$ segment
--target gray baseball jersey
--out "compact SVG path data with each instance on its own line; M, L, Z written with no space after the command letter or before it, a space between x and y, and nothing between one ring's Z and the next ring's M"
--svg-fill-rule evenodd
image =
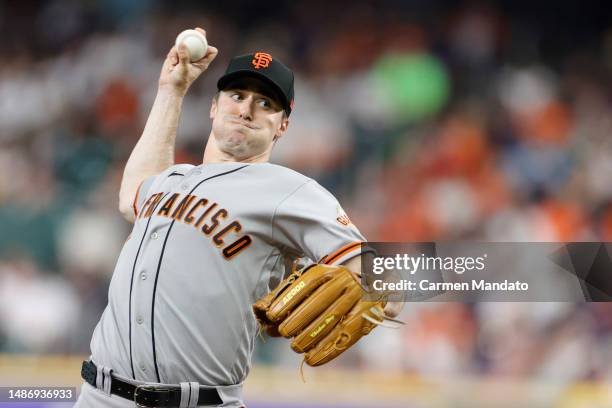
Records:
M258 329L251 306L283 277L287 258L306 257L315 262L339 264L359 254L364 237L350 221L335 198L315 181L287 168L267 163L253 164L232 162L199 165L176 165L142 183L134 203L136 218L132 232L121 252L110 284L109 302L95 330L91 343L92 358L96 363L112 368L117 374L139 381L170 383L189 381L218 386L242 384L248 373L254 342Z

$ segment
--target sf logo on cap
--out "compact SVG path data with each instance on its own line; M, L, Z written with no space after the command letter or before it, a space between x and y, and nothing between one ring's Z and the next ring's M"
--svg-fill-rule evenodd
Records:
M254 68L257 69L264 68L268 68L271 61L272 61L272 57L270 54L262 52L258 52L254 54L254 57L252 61L251 61Z

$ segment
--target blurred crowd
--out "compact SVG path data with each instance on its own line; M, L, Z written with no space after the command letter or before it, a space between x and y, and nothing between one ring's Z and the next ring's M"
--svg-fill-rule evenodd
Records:
M275 147L273 161L309 175L334 192L366 237L372 241L484 240L491 241L611 241L612 233L612 122L610 92L612 65L612 20L604 5L557 5L552 17L547 8L517 2L410 2L388 1L346 2L232 2L231 10L220 1L188 2L180 7L163 0L90 2L58 0L10 2L0 4L0 224L0 351L36 353L88 353L90 335L106 303L108 283L119 251L131 228L118 213L118 189L125 161L140 135L154 97L161 63L179 31L200 25L221 53L186 96L178 136L176 161L199 164L210 127L208 112L217 80L232 56L265 49L296 70L296 99L288 133ZM338 365L439 375L461 373L582 380L612 379L612 304L433 303L406 305L406 328L399 331L379 330ZM257 362L284 364L285 358L286 343L273 341L258 346Z

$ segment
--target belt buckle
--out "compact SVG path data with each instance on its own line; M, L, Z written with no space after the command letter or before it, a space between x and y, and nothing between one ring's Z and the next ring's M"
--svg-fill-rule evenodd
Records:
M161 405L144 405L138 402L137 400L140 395L139 391L145 391L151 393L167 393L171 391L169 388L162 388L154 385L147 384L137 385L134 391L133 399L135 404L139 408L153 408Z

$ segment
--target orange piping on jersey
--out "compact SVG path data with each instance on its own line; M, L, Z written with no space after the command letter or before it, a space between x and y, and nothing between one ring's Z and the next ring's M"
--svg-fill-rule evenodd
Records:
M138 216L137 204L139 196L139 192L143 183L144 183L144 179L143 181L141 181L137 189L132 206L136 219Z
M320 262L328 265L333 263L333 262L357 248L359 248L362 246L362 242L355 242L345 246L341 248L335 252L325 257Z

